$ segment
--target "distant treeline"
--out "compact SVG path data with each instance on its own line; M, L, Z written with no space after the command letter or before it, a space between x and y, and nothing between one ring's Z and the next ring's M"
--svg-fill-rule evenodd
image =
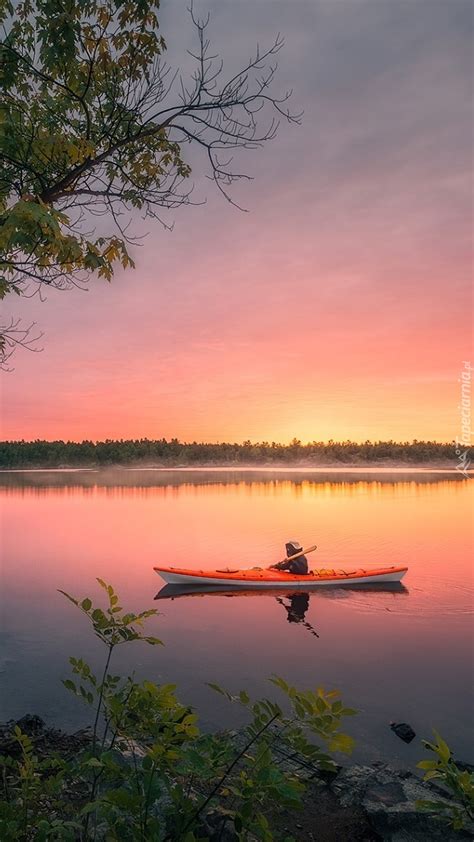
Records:
M398 442L388 441L357 443L349 441L339 442L334 441L302 443L295 438L289 445L272 442L252 443L248 440L242 444L233 443L184 443L176 439L105 440L101 442L85 441L79 442L65 441L10 441L0 442L0 468L63 467L121 465L152 465L175 466L206 465L283 465L308 464L321 465L337 463L348 464L388 462L410 463L451 462L454 457L454 444L429 441Z

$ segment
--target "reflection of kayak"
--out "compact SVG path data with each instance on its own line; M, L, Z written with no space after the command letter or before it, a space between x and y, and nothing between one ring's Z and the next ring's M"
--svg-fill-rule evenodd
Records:
M182 585L176 584L167 584L156 594L155 599L174 599L182 597L204 597L208 596L233 597L258 597L265 596L290 598L295 592L300 593L308 592L310 588L295 588L290 592L287 587L274 587L266 590L262 588L256 589L224 585L186 584ZM387 592L401 594L408 594L407 590L401 582L379 582L381 583L353 584L349 586L353 591L378 593ZM348 586L346 582L346 590Z
M272 589L289 587L305 590L320 586L349 585L369 583L387 583L400 582L407 571L407 567L392 567L368 570L362 569L325 569L315 570L306 575L292 574L285 571L258 568L248 569L225 569L210 571L168 567L154 567L155 570L167 584L222 586L251 589L260 588Z

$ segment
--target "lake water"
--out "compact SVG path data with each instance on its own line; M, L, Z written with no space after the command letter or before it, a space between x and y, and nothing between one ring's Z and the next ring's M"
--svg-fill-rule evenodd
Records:
M149 623L150 632L164 640L165 647L130 646L118 653L114 671L131 671L159 682L177 682L181 698L197 707L205 729L240 724L239 712L205 686L208 680L256 694L278 695L266 679L276 673L301 687L339 688L346 703L360 710L346 728L357 740L356 758L367 760L382 758L400 765L413 765L424 753L417 740L406 746L387 727L390 720L409 722L421 739L437 728L461 758L473 761L472 609L473 601L471 516L474 485L453 473L242 471L149 471L1 473L0 492L2 511L2 590L0 640L1 720L34 711L50 723L73 729L87 723L87 712L59 683L68 673L68 655L82 656L98 667L101 651L84 618L56 589L101 600L95 576L112 583L130 611L157 606L162 615ZM158 561L178 566L203 567L268 565L282 558L288 537L319 546L310 559L314 566L371 566L407 564L409 569L400 592L326 589L311 593L304 622L289 622L289 598L264 593L248 596L196 596L155 602L162 583L152 568Z

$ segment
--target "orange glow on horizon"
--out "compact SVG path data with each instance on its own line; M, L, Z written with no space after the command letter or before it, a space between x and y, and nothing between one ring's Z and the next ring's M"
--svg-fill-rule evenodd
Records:
M459 389L456 370L450 379L445 375L437 379L400 378L392 382L369 378L337 376L334 381L317 373L302 370L293 372L283 384L270 381L242 386L226 393L226 374L222 373L218 384L204 386L199 380L186 378L186 384L162 383L150 390L149 383L126 382L115 384L112 391L101 387L85 393L72 389L61 398L63 409L59 414L55 408L58 398L51 397L51 408L47 398L39 404L32 416L11 417L5 404L1 438L11 440L60 439L73 441L115 439L178 439L184 442L223 442L264 441L288 444L295 438L304 443L315 441L400 441L425 440L451 442L460 434ZM163 402L161 392L167 396Z

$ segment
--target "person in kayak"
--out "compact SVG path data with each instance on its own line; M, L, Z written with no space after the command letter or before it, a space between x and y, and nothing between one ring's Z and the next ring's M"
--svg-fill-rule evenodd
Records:
M302 555L295 559L291 559L290 557L300 552L303 548L299 542L291 540L286 543L285 545L288 561L283 561L270 567L269 569L284 570L293 574L304 575L308 575L308 562L306 556Z

